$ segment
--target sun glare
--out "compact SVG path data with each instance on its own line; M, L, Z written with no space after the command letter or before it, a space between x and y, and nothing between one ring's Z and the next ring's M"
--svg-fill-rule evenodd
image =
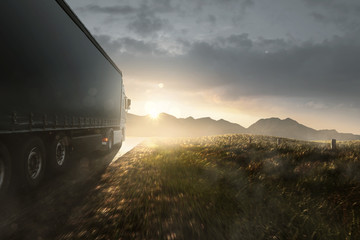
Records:
M154 109L153 111L149 112L150 117L153 119L154 119L158 118L159 114L159 112L158 112Z
M145 109L147 114L153 119L159 118L158 117L161 112L161 110L159 106L159 105L153 102L147 102L145 105Z

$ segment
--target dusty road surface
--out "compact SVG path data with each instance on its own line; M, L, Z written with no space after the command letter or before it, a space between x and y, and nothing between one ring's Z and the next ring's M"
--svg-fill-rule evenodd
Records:
M102 175L111 164L117 161L121 161L121 156L125 154L142 141L142 138L127 138L119 152L118 146L110 153L105 154L100 152L82 154L75 152L71 158L72 162L67 171L63 173L54 175L50 173L46 177L44 183L34 191L26 191L22 189L10 189L9 193L4 198L0 200L0 239L27 239L31 240L44 239L54 239L57 235L61 233L62 227L67 224L69 218L73 210L80 206L85 205L84 200L93 190L98 185Z

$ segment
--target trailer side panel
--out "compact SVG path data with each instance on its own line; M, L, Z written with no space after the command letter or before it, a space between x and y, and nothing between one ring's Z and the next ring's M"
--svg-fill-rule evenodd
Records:
M41 131L49 129L68 129L79 128L116 127L120 125L122 82L121 74L87 36L59 5L56 1L43 0L29 1L17 1L5 0L0 2L0 19L2 28L0 30L1 55L0 110L0 132L35 131Z

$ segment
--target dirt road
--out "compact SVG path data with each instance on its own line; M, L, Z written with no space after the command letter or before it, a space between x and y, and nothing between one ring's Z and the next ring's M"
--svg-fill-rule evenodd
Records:
M61 232L62 228L67 222L72 210L80 206L84 205L84 200L97 185L106 169L117 160L121 161L120 157L126 153L144 139L139 138L128 138L123 145L119 152L119 148L114 149L111 153L105 154L99 152L86 154L84 157L78 153L74 153L71 159L72 163L67 172L54 176L48 173L43 184L39 188L34 191L27 191L16 189L11 189L8 195L0 201L0 239L53 239Z

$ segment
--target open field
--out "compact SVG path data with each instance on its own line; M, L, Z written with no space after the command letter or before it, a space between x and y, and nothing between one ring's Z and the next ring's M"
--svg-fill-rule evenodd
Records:
M360 142L341 142L337 151L329 150L329 143L313 143L290 140L284 140L278 146L275 138L269 137L253 136L250 144L248 135L225 135L222 136L188 139L168 139L148 140L124 156L108 168L97 187L90 193L84 204L73 212L59 239L151 239L360 239Z

